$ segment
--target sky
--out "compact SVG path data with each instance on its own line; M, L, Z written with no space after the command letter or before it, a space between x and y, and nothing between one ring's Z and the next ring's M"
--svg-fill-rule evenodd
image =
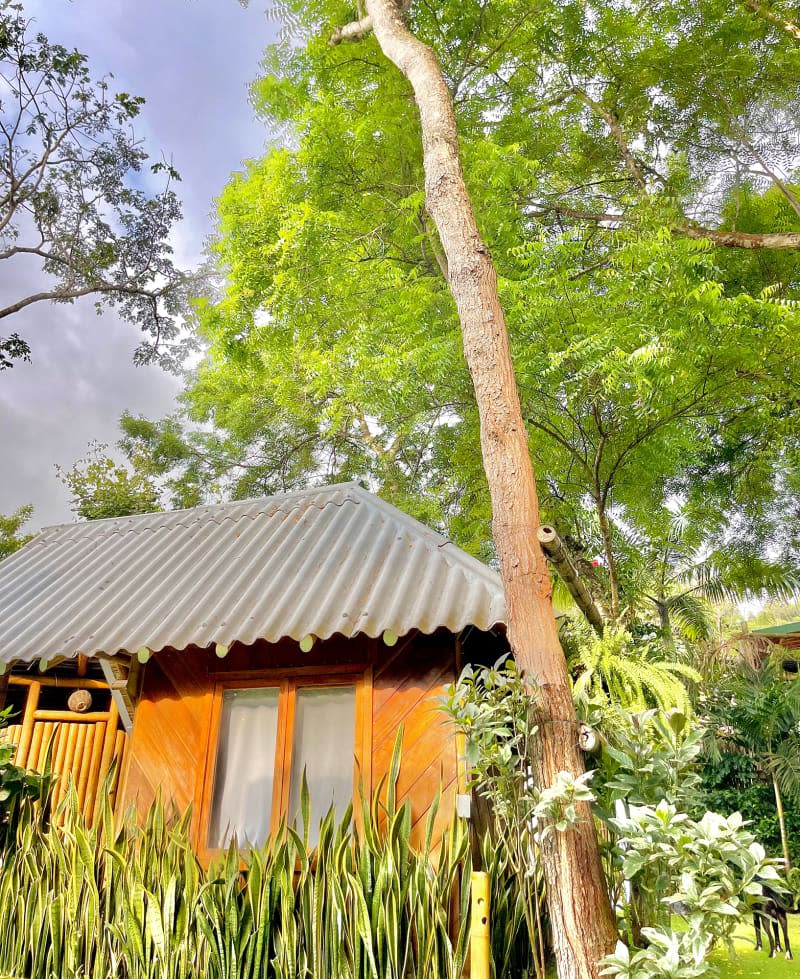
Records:
M258 73L261 56L277 27L264 13L269 0L254 0L245 8L234 0L24 0L25 13L49 39L87 54L93 77L114 74L113 89L143 96L147 100L135 128L153 159L169 158L183 177L177 188L183 202L184 218L173 239L178 266L196 265L213 226L213 200L242 161L263 152L268 133L255 118L248 102L248 85ZM180 381L154 366L134 367L131 356L141 337L135 327L121 321L110 310L98 318L91 298L71 305L36 304L3 322L3 335L17 331L33 348L32 362L0 373L0 513L8 513L25 503L34 503L35 513L28 530L72 520L67 490L56 477L55 463L67 468L86 455L90 441L113 444L119 436L117 421L124 409L156 418L172 410ZM36 266L7 264L0 271L0 306L21 296L23 288L42 284Z

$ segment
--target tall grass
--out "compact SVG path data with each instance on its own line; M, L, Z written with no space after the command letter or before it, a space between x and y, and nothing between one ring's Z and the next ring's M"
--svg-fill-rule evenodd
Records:
M465 969L468 948L470 852L464 821L454 820L447 835L433 846L434 805L422 847L412 848L410 806L395 804L397 758L385 793L360 801L356 820L350 810L338 821L331 810L322 821L317 845L309 847L309 797L303 792L303 830L286 827L260 850L239 850L234 844L207 869L197 860L190 843L190 815L169 819L161 802L155 801L142 825L115 821L107 802L96 827L86 827L73 790L64 800L63 826L46 826L32 806L0 863L0 975L41 979L175 979L257 979L459 979ZM493 875L495 975L525 975L529 960L522 912L499 847L484 846L484 867Z

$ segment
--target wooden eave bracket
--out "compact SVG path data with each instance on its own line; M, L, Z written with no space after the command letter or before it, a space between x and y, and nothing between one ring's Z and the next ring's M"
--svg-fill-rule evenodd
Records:
M126 733L130 734L132 729L135 710L135 703L139 692L141 677L141 666L137 659L121 655L111 657L97 657L105 680L108 685L121 721Z

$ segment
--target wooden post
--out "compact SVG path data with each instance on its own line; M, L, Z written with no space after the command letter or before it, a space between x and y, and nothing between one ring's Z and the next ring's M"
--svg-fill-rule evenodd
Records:
M41 688L38 682L32 680L24 710L18 749L16 754L15 763L21 767L26 767L33 734L34 722L34 716L37 709Z
M490 979L490 926L489 922L490 906L490 884L487 872L477 871L471 874L471 915L470 938L470 979Z

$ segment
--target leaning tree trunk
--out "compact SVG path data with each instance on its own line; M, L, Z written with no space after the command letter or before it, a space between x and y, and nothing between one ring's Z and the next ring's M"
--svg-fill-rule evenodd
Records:
M481 424L481 445L493 510L493 532L507 602L509 640L520 667L527 673L535 693L539 724L538 784L551 785L560 770L578 774L585 770L577 739L578 729L564 655L560 643L550 597L551 586L546 561L536 537L539 520L537 493L493 261L480 235L462 173L455 117L451 96L434 52L407 30L397 0L366 0L366 9L381 49L412 84L421 121L427 208L437 228L447 260L450 287L460 317L465 355L474 385ZM617 933L602 870L594 824L588 807L583 805L580 823L563 833L550 833L542 851L555 956L560 979L590 979L598 976L597 962L615 947Z

